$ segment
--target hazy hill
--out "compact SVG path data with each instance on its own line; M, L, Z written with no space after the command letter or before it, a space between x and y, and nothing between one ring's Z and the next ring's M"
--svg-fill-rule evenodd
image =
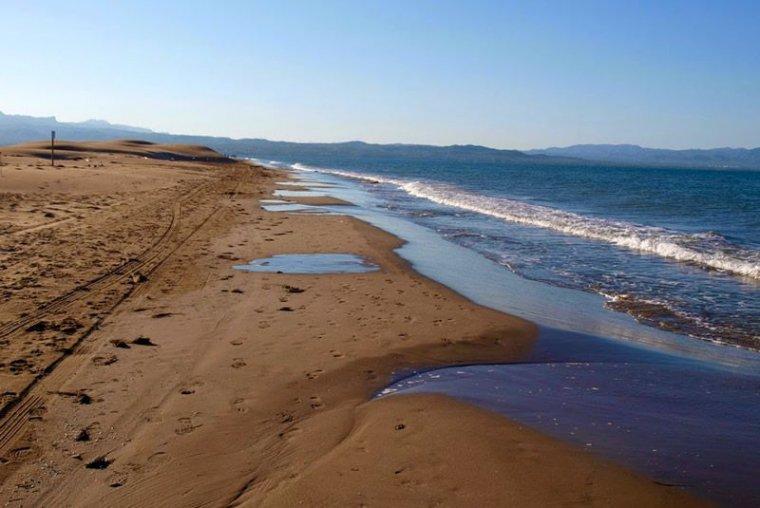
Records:
M437 146L410 144L372 144L359 141L336 143L301 143L274 141L262 139L235 139L224 137L181 135L155 132L144 128L115 124L102 120L89 120L82 122L60 122L54 117L35 117L20 115L7 115L0 112L0 146L49 139L51 130L56 130L58 139L76 141L87 140L140 139L162 143L181 143L208 146L226 155L252 157L263 159L317 163L338 159L344 162L359 162L363 160L404 159L443 160L476 163L558 165L597 165L601 163L621 165L760 169L760 149L724 148L701 150L675 150L643 148L635 145L580 145L524 151L496 149L474 145Z
M395 144L373 144L357 141L334 143L300 143L251 139L234 140L227 138L184 136L172 136L173 142L191 142L204 144L229 155L246 156L275 160L328 161L337 157L344 162L368 160L396 159L401 158L411 160L417 159L515 164L520 163L549 164L562 164L585 163L585 161L539 155L530 155L514 150L501 150L472 145L435 146L429 145Z
M36 117L21 115L7 115L0 112L0 146L49 139L51 130L55 130L59 139L76 140L105 140L121 138L134 138L136 133L143 135L153 131L136 127L112 124L103 120L90 120L83 122L60 122L54 117Z
M731 168L760 169L760 148L749 149L745 148L688 149L680 150L645 148L637 145L623 144L616 145L606 144L589 144L564 147L554 147L543 149L529 150L525 153L565 157L571 157L597 161L653 166L694 167Z
M502 150L473 145L440 146L397 144L371 144L359 141L336 143L301 143L273 141L262 139L235 139L224 137L181 135L162 133L136 127L113 124L100 120L91 120L83 122L60 122L54 117L32 117L20 115L5 115L0 112L0 146L49 139L51 130L56 130L57 138L74 141L89 140L130 139L135 138L162 143L182 143L208 146L222 153L233 156L245 156L276 160L313 162L328 161L332 158L338 158L346 162L374 159L396 158L457 161L470 162L552 164L584 164L584 161L538 155L529 155L516 150Z

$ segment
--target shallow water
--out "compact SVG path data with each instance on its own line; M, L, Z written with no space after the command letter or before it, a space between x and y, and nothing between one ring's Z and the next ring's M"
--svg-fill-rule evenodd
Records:
M760 498L760 484L756 481L760 465L760 379L750 374L714 368L701 362L630 347L595 337L542 328L539 341L531 355L519 363L508 365L484 365L438 369L411 375L392 384L378 395L425 393L443 393L501 413L554 437L574 443L592 452L622 463L664 484L684 487L722 503L734 506L753 506Z
M320 253L316 254L295 254L277 255L267 258L256 259L245 265L235 265L234 269L253 272L267 272L293 274L318 274L341 273L365 273L379 270L378 266L368 262L362 258L353 254L331 253Z
M260 205L264 210L274 212L298 212L321 213L325 213L327 211L318 206L306 205L298 203L278 202L279 203L265 204Z

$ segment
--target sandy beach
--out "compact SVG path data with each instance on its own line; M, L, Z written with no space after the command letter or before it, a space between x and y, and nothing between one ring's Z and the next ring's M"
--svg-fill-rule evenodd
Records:
M578 448L547 437L503 417L446 397L429 394L371 399L397 372L414 368L518 360L535 338L534 324L475 304L415 271L394 252L401 240L349 216L265 212L259 200L272 198L312 205L342 204L333 198L272 196L287 173L228 159L204 147L126 142L59 144L57 165L51 168L44 143L3 148L0 172L0 372L2 403L0 430L0 499L6 504L24 506L450 506L681 506L702 504L673 486L660 485ZM257 258L289 253L351 253L379 266L379 271L357 274L304 275L245 272L231 268Z

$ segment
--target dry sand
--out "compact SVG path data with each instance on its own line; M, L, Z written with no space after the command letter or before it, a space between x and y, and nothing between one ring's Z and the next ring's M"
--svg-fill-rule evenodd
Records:
M65 144L59 167L47 166L45 145L1 148L0 200L0 330L3 419L0 423L0 500L13 505L139 506L314 505L426 506L433 505L539 506L568 505L661 506L697 504L694 499L483 410L441 396L398 396L369 401L395 369L462 363L510 361L530 348L535 330L532 324L476 305L414 271L393 252L399 239L349 217L263 212L258 199L268 198L284 174L227 160L203 147L158 146L134 142ZM276 253L351 252L380 265L380 271L366 274L306 275L251 273L232 270L234 264Z

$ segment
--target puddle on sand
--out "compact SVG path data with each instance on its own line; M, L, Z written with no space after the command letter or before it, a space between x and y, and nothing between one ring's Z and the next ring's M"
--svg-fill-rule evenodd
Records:
M261 208L270 212L300 212L321 213L325 213L329 212L322 207L310 205L306 205L297 203L281 202L283 203L263 204L262 203Z
M322 213L328 212L324 207L320 206L302 204L280 199L261 199L259 203L263 210L273 212L299 212Z
M324 253L320 254L293 254L277 255L267 258L256 259L245 265L235 265L235 269L254 272L269 272L295 274L357 273L364 273L377 271L379 267L354 254Z

